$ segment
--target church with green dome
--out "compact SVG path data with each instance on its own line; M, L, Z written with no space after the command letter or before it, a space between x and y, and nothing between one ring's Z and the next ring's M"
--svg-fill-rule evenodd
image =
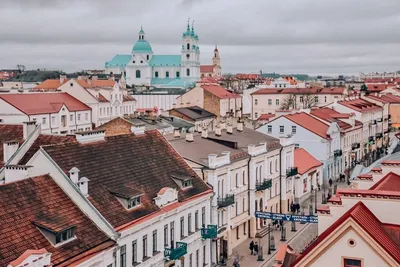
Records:
M190 28L189 21L185 30L182 35L182 43L180 55L160 55L154 54L151 44L147 41L145 33L142 26L138 34L138 39L134 45L130 54L117 54L112 60L105 62L105 67L106 73L113 74L124 74L127 85L134 86L143 86L155 88L173 88L186 89L194 86L196 81L200 80L200 52L198 44L199 38L195 32L193 22Z

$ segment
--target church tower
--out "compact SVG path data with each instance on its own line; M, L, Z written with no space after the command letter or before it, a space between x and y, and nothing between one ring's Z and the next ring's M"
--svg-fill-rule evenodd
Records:
M190 82L194 82L200 79L200 51L198 45L198 41L199 39L194 30L194 23L192 22L191 28L188 20L187 28L185 32L183 33L182 38L181 64L181 70L182 76L186 81Z
M221 67L220 60L219 51L216 44L214 51L214 55L212 59L213 65L213 76L216 77L220 77L221 75Z

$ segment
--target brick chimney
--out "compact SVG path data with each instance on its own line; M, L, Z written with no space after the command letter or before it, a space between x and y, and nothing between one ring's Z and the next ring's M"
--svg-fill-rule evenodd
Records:
M177 128L175 128L174 131L174 138L179 138L180 136L180 130Z
M13 156L18 149L19 145L19 142L17 141L7 141L3 143L3 161L6 162Z
M243 122L239 122L237 125L237 129L239 132L243 132L244 129Z
M220 126L216 126L215 129L215 135L217 136L221 136L221 127Z
M29 137L31 133L35 131L36 127L36 122L34 121L30 121L28 122L23 122L23 139L25 139L25 140Z
M202 135L201 133L202 138L208 138L208 132L207 128L203 128L202 131Z
M60 75L60 84L62 84L66 81L67 77L66 75Z
M5 183L13 182L21 180L28 178L30 172L27 170L33 166L21 165L8 165L6 166L5 167Z
M95 131L83 132L75 133L76 138L78 142L83 144L88 143L100 141L104 141L105 139L105 130L97 130L99 131Z
M186 141L189 142L193 142L194 140L193 136L193 132L187 132L186 135Z
M228 124L227 127L227 133L229 134L233 134L233 126Z

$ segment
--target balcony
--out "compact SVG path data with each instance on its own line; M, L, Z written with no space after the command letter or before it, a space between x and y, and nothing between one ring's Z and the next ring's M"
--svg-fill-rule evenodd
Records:
M373 142L375 138L373 137L375 136L369 136L368 139L369 142Z
M201 235L203 239L212 239L217 237L217 225L208 225L207 228L202 228L201 231Z
M234 199L234 195L232 194L227 194L226 196L222 198L218 198L217 202L218 206L218 208L223 208L231 205L234 204L235 200Z
M187 254L187 243L181 242L176 242L176 248L173 249L169 248L165 248L164 253L164 257L168 258L170 260L176 260Z
M360 143L353 143L352 146L352 150L359 149L360 147Z
M296 167L289 167L286 171L286 176L289 177L294 176L298 174L298 168Z
M372 120L370 124L372 125L376 125L377 123L377 121L376 120Z
M382 138L383 136L383 134L381 133L376 133L375 137L378 139L378 138Z
M378 120L377 118L377 122L382 122L383 121L382 118L379 118Z
M256 182L256 191L260 191L265 190L272 187L272 181L270 178L269 180L265 180L260 182Z
M335 150L334 152L334 156L335 158L338 157L342 156L342 150L338 149L340 150Z

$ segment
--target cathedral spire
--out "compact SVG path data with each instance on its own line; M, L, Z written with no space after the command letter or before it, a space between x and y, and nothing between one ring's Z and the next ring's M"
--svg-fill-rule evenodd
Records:
M191 29L191 33L194 34L194 21L193 19Z
M190 30L190 18L188 18L187 27L187 31L189 34Z
M139 36L139 40L144 40L145 33L141 24L141 28L138 34Z

